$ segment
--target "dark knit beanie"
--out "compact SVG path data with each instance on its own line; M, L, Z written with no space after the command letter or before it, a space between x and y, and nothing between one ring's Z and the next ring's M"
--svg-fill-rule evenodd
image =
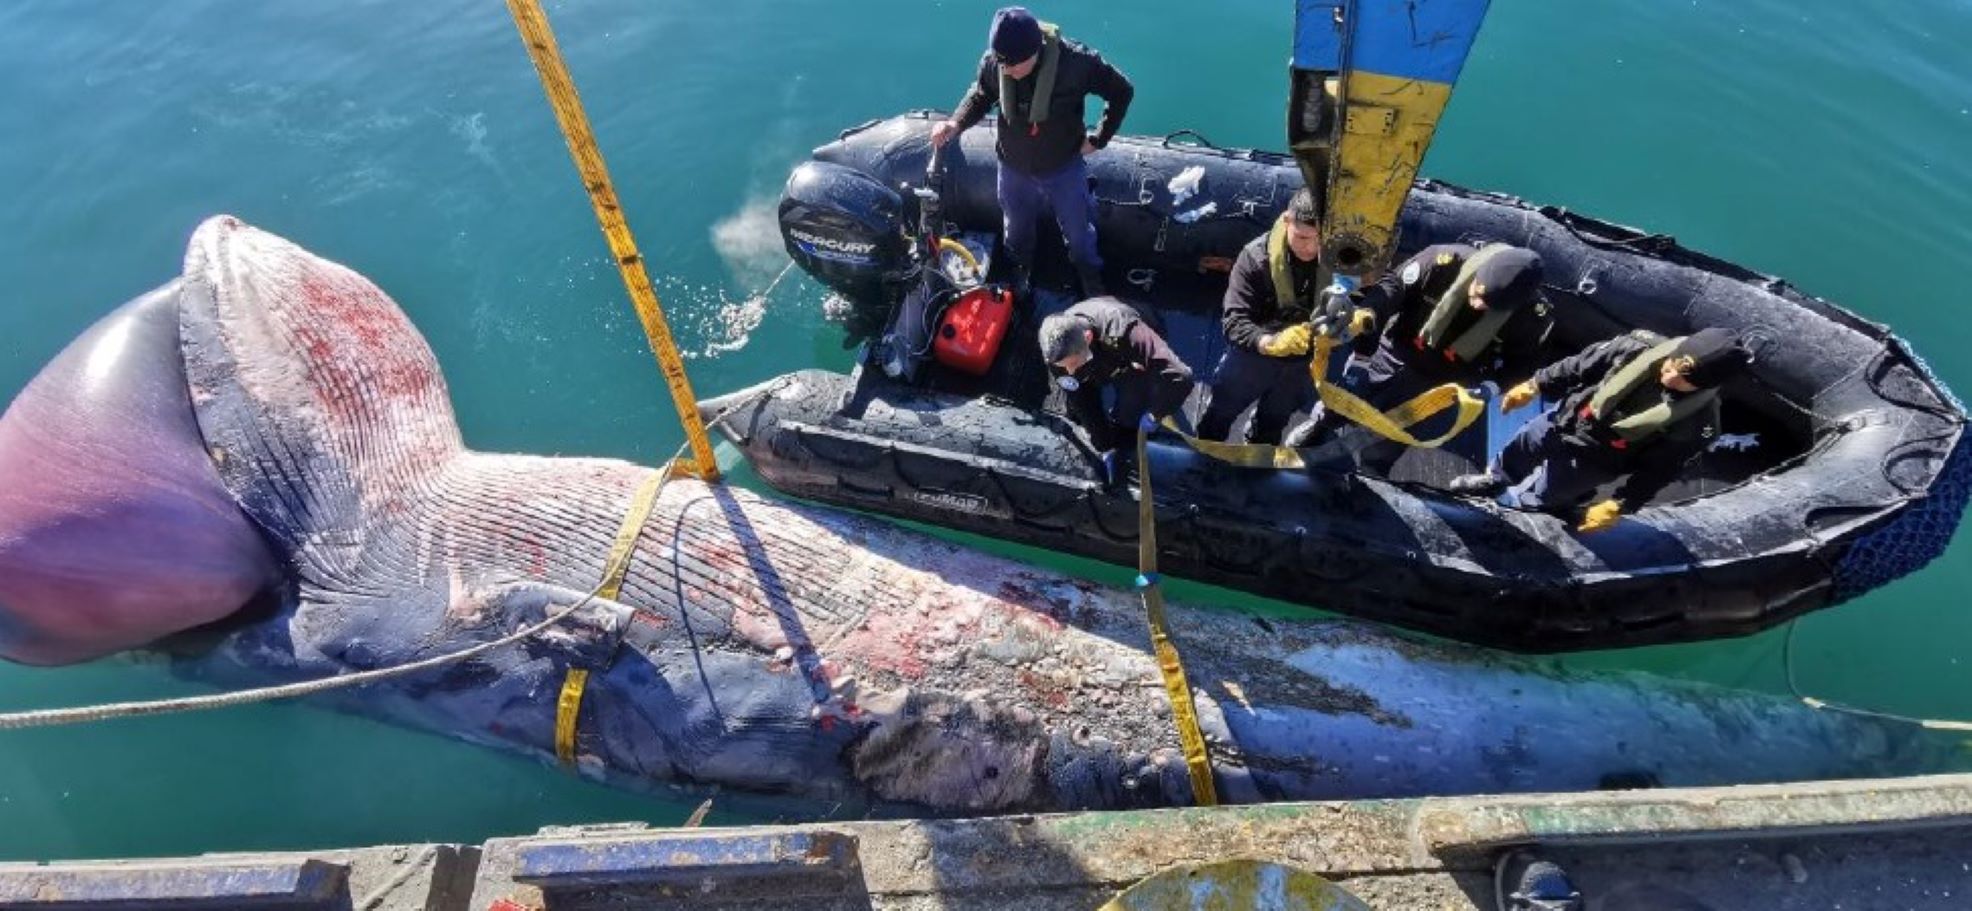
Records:
M1674 350L1673 357L1689 357L1693 364L1682 373L1686 380L1702 389L1717 386L1743 370L1752 360L1750 352L1740 345L1737 334L1731 330L1720 328L1708 328L1682 338Z
M1040 23L1026 8L1016 6L999 9L995 14L989 34L989 44L992 51L1000 60L1010 63L1018 63L1026 60L1038 53L1043 45L1043 35Z
M1543 265L1539 255L1528 249L1515 247L1499 252L1480 265L1473 279L1474 289L1480 291L1488 308L1512 312L1533 301L1542 282Z

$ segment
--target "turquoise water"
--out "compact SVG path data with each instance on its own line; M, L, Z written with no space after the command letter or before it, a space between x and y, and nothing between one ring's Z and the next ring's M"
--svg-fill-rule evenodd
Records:
M68 340L116 304L175 275L189 230L205 215L228 211L360 269L391 292L428 336L446 370L468 442L479 448L656 460L680 441L668 402L502 2L318 2L51 0L0 5L0 346L0 397L10 398ZM1972 2L1909 0L1891 17L1852 3L1517 0L1495 4L1425 171L1675 235L1687 244L1789 279L1903 331L1957 389L1972 392L1972 321L1962 316L1958 281L1972 243L1972 83L1962 49L1972 45ZM781 267L770 207L789 166L844 127L905 108L955 104L981 43L990 3L584 0L549 7L700 391L728 390L803 365L846 367L813 284L792 275L760 307L751 299ZM75 857L488 837L555 823L629 819L675 824L697 801L615 793L526 761L299 706L287 705L0 736L0 859ZM1280 146L1290 2L1137 3L1058 3L1040 10L1123 66L1139 85L1128 132L1196 129L1223 145ZM1903 711L1972 717L1965 588L1972 583L1972 551L1963 541L1922 575L1800 624L1799 675L1815 693ZM156 666L115 660L55 672L0 665L0 710L193 692ZM1740 686L1781 690L1778 634L1729 642L1570 658L1579 667L1635 667ZM1241 595L1187 586L1191 601L1248 602ZM1120 570L1054 559L1052 565L1115 580Z

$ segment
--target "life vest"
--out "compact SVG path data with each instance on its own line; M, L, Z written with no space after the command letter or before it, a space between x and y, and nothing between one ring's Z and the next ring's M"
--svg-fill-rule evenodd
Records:
M1017 129L1024 128L1029 135L1038 135L1039 125L1047 121L1051 112L1051 102L1061 51L1058 25L1050 23L1041 23L1043 42L1038 65L1032 76L1035 80L1033 94L1025 117L1021 115L1015 102L1015 81L1007 75L1004 65L999 67L999 92L1002 116Z
M1490 347L1513 311L1491 306L1454 338L1447 341L1446 337L1459 317L1467 311L1470 287L1479 268L1490 259L1509 248L1503 244L1489 244L1467 257L1450 285L1432 302L1432 310L1415 340L1416 348L1441 352L1448 361L1473 362Z
M1667 400L1661 393L1658 375L1663 361L1672 356L1681 339L1671 339L1659 343L1626 362L1605 378L1589 401L1579 410L1578 417L1589 422L1608 436L1611 448L1623 449L1661 433L1689 417L1714 406L1718 391L1710 387Z

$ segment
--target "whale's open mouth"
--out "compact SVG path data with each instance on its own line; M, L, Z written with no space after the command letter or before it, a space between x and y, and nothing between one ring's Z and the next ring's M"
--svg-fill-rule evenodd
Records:
M0 421L0 579L0 657L32 664L62 664L94 658L227 616L278 577L277 560L225 489L199 434L179 343L179 314L184 282L175 281L120 307L71 344L16 397Z
M223 215L207 220L193 233L181 278L124 306L100 321L46 367L0 417L0 657L36 664L70 663L127 649L228 616L283 575L285 557L306 540L349 540L361 535L364 514L414 485L461 450L446 391L432 354L396 305L366 278Z

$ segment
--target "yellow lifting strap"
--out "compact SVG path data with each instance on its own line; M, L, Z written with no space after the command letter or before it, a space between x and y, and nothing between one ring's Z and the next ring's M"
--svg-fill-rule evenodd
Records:
M588 675L587 669L570 668L567 673L557 701L557 713L555 731L555 747L558 758L563 764L573 764L575 757L575 743L576 725L582 698Z
M1318 335L1315 340L1310 371L1318 393L1325 407L1385 438L1416 448L1436 448L1451 440L1472 424L1483 412L1484 402L1457 384L1444 384L1428 390L1386 411L1380 410L1349 391L1326 380L1332 351L1338 343L1334 336ZM1422 441L1408 432L1408 428L1455 405L1457 409L1452 426L1439 436Z
M1137 584L1146 608L1154 651L1169 700L1197 806L1216 806L1218 801L1209 758L1179 653L1169 637L1157 566L1156 520L1147 449L1147 434L1139 429L1136 445L1136 455L1139 474L1139 574Z
M1318 334L1310 366L1316 388L1325 406L1351 421L1393 441L1417 448L1437 448L1461 433L1483 413L1484 402L1457 384L1445 384L1428 390L1388 411L1381 411L1342 387L1325 380L1333 348L1339 343L1332 337ZM1286 446L1220 442L1186 435L1167 417L1162 424L1197 452L1215 460L1246 468L1300 469L1306 464L1297 450ZM1451 427L1439 436L1421 441L1406 429L1454 406L1458 409Z
M603 579L594 596L606 600L617 600L636 542L676 464L674 459L646 478L636 490L605 561ZM567 672L558 698L555 731L555 747L558 758L565 764L572 764L575 756L575 736L580 707L588 676L588 670L571 667Z
M617 600L637 540L657 500L659 494L671 475L675 462L668 462L664 467L647 478L638 488L606 558L602 584L597 593L598 597L608 600Z
M537 0L507 0L510 11L536 69L655 356L666 380L694 457L687 473L704 480L715 480L720 474L682 361L611 182L601 154L574 85L562 59L545 14Z
M1162 422L1166 428L1179 436L1193 449L1210 458L1240 467L1298 469L1305 465L1297 449L1276 445L1231 443L1204 439L1184 434L1169 417Z

